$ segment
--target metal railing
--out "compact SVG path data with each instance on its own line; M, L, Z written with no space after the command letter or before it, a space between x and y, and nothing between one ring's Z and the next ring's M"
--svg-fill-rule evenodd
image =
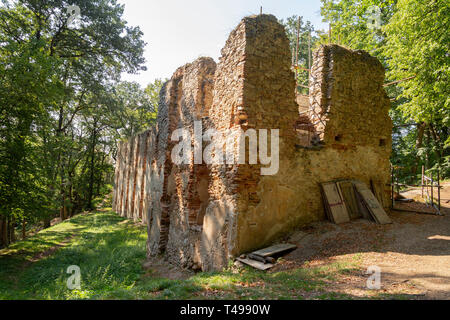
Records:
M438 178L434 179L433 175L427 176L425 173L426 171L424 166L422 166L421 180L421 184L417 185L399 183L399 177L398 170L403 167L397 166L391 166L391 190L392 208L395 209L395 190L399 196L400 194L400 187L421 188L421 195L424 200L426 205L434 209L437 215L441 215L441 199L440 170L437 171L437 177ZM435 195L437 195L437 200L435 199Z
M432 175L429 177L425 175L425 169L423 165L422 168L422 180L421 178L422 184L422 197L428 205L436 209L439 215L441 210L440 201L440 173L438 169L437 176L437 182L433 179ZM434 189L437 188L437 207L434 201ZM426 197L424 197L424 190L425 188L425 193Z

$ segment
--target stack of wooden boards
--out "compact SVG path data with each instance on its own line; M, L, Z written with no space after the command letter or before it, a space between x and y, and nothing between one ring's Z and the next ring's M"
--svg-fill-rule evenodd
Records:
M344 180L338 181L322 183L321 188L326 213L329 220L337 224L348 222L353 219L362 217L369 220L374 221L379 224L393 223L384 210L382 205L383 201L382 190L382 185L371 182L372 191L362 182L355 180Z
M297 248L297 246L292 244L284 243L283 244L279 244L271 246L267 248L261 249L242 256L236 259L236 260L260 270L265 270L269 269L274 266L275 261L275 257Z

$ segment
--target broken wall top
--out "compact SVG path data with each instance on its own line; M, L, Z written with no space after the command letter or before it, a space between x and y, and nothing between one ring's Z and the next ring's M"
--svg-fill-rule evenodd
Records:
M293 133L293 125L298 114L297 107L295 103L295 84L294 75L290 68L291 58L288 39L284 28L273 15L262 14L243 18L239 24L231 33L222 51L222 55L216 71L214 96L210 116L218 129L228 129L238 125L245 130L251 128L259 128L268 129L275 128L283 130L282 135ZM289 126L289 133L283 131Z
M388 114L390 103L383 86L385 74L384 68L377 58L370 56L366 51L353 51L337 45L322 45L314 54L313 65L311 69L310 96L311 113L310 117L325 144L374 145L372 146L385 145L389 148L392 126L392 122Z

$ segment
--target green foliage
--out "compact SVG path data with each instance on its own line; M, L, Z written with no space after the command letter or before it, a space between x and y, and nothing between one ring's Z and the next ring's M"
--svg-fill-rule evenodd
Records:
M103 186L112 183L114 158L117 150L117 140L128 137L150 126L154 122L156 109L151 97L135 83L119 82L121 73L145 70L143 54L145 44L141 39L142 33L138 27L130 27L122 17L124 8L114 0L83 1L45 0L40 1L26 0L19 1L3 0L0 9L0 219L5 218L9 221L26 219L31 224L44 220L45 224L58 214L63 219L85 209L93 209L95 198L102 198L109 192ZM81 10L81 17L68 26L66 7L77 4Z
M160 91L164 83L168 81L168 79L163 79L165 80L159 79L155 79L153 83L151 83L145 88L145 92L151 103L154 107L156 113L159 101L159 99Z
M310 21L304 22L304 18L295 15L288 17L285 22L282 18L279 22L284 25L290 44L291 52L293 52L292 63L294 65L297 58L298 66L304 69L309 69L309 64L312 63L312 53L310 58L308 52L308 47L312 50L319 38L315 35L313 26ZM309 73L305 70L298 70L297 73L298 83L304 86L308 86ZM300 86L297 89L299 93L307 94L309 89ZM297 48L297 34L299 34L297 56L295 56L295 51Z
M450 4L446 1L435 1L425 2L406 0L399 0L397 4L397 10L384 29L388 36L387 38L386 55L390 57L388 75L391 79L398 80L410 77L415 77L409 80L399 83L400 90L397 99L403 99L403 103L397 106L404 119L424 125L424 145L417 145L416 155L427 168L436 170L440 166L444 177L448 177L450 173L449 163L450 159L449 146L444 144L449 139L450 111L449 97L450 91L449 81L450 69L450 62L448 48L450 37L448 30L450 26ZM409 147L415 143L412 138L410 142L404 146Z
M369 20L371 16L371 7L376 6L380 8L381 17L381 25L385 24L390 18L396 10L395 4L396 0L364 0L360 1L346 0L337 1L327 0L322 0L321 14L325 21L329 23L331 27L331 42L340 44L355 50L365 50L374 55L384 62L383 49L386 42L386 36L382 29L372 29L368 27ZM329 34L324 32L321 36L320 43L326 43L330 42Z
M86 215L81 215L56 226L43 231L36 236L27 240L13 244L7 249L2 251L0 257L0 299L74 299L99 298L106 295L112 291L128 290L133 287L142 273L140 265L145 256L145 245L146 233L144 227L135 225L131 222L121 223L123 219L111 213L97 213ZM66 283L69 276L66 272L70 265L78 265L81 270L81 290L73 291L68 289ZM35 261L40 252L45 252L44 257L30 265L30 260ZM17 271L22 270L19 277Z
M389 77L395 80L416 76L410 80L399 84L403 89L399 97L407 99L400 109L405 116L417 122L423 121L430 123L437 121L448 126L450 122L449 104L450 85L449 87L450 62L448 48L450 37L448 30L450 26L450 5L448 1L435 0L426 2L407 0L399 0L397 4L397 10L385 27L388 38L386 52L391 58L389 62L390 69Z
M448 51L450 19L450 6L447 0L424 1L412 0L368 0L358 1L342 0L338 1L322 0L321 12L324 19L332 25L332 42L337 42L352 49L366 50L380 59L387 71L387 82L414 77L386 88L387 95L393 100L391 114L394 123L392 164L404 167L400 172L401 180L411 183L416 182L422 165L436 173L438 167L445 178L450 175L449 161L449 121L450 117L449 96L449 62ZM381 29L372 29L368 27L370 7L375 5L381 9ZM329 41L328 35L323 34L319 42L324 43Z
M159 95L159 91L162 85L158 79L143 90L138 83L130 82L120 82L111 89L108 104L104 106L109 109L108 120L114 127L117 139L123 137L127 138L131 137L148 128L154 124L156 120L158 99L155 99L152 94ZM153 94L148 88L153 87Z

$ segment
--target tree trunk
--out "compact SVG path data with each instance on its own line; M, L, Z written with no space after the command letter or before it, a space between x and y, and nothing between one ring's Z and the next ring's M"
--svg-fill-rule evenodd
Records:
M441 141L440 137L437 133L433 125L433 124L430 123L429 126L430 131L433 139L438 148L437 149L436 154L438 158L439 164L441 164L443 156L443 150Z
M4 219L2 218L0 218L0 247L1 249L4 245Z
M63 193L61 195L62 197L60 211L60 217L61 221L63 221L67 219L67 215L66 198L65 192L64 190L60 191Z
M66 193L65 186L66 182L65 177L64 168L66 164L65 159L61 159L63 160L60 160L60 175L61 179L60 188L60 195L61 199L60 210L60 218L62 222L67 219L66 197Z
M68 214L69 217L73 217L74 213L73 193L72 175L70 174L69 174L69 188L68 199L69 197L70 208Z
M102 172L100 172L100 176L98 180L97 179L96 188L96 195L99 196L101 192L100 190L102 178L103 178L102 176Z
M422 147L423 141L424 132L426 127L426 123L424 122L420 122L422 123L418 124L417 130L418 130L416 142L416 148L418 149Z
M427 146L426 151L426 157L425 164L426 168L431 168L430 159L429 149ZM426 144L428 147L431 143L431 135L430 130L428 127L426 131L425 132L426 140Z
M61 180L60 184L59 189L61 200L60 208L59 213L61 221L63 221L66 219L65 196L65 191L64 184L65 186L64 171L64 161L61 150L62 149L58 148L57 167L55 178L55 182L59 171L59 173ZM63 128L64 114L64 105L63 102L60 106L58 124L58 128L56 132L57 140L59 144L61 141L61 136L66 135Z
M423 143L423 138L426 126L425 122L422 122L417 125L417 132L416 145L416 149L417 151L422 147ZM420 163L421 162L419 157L417 156L415 160L415 164L412 169L411 171L412 174L416 174L417 172L417 168L419 167Z
M22 240L25 240L26 236L26 221L24 218L22 221Z
M61 198L60 213L60 217L61 221L64 221L66 218L66 214L65 199L65 195L63 189L61 192Z
M51 218L45 218L44 221L44 229L46 229L50 227L51 227Z
M8 226L8 219L6 216L2 221L3 226L2 229L2 243L4 247L7 247L9 244Z
M92 136L91 156L90 165L90 175L88 193L88 207L91 211L93 208L93 204L92 204L94 188L94 179L95 159L95 150L96 142L97 136L96 138L97 132L97 127L96 129L97 122L98 121L94 120L94 124Z
M10 244L15 242L15 220L12 218L11 217L9 224L10 222L9 228L8 226L9 234L9 242Z

